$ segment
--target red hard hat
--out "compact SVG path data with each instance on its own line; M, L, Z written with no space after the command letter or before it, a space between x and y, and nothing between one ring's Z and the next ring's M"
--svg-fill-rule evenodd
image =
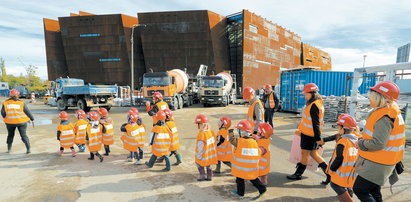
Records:
M138 116L139 112L137 108L132 108L128 111L131 112L137 113Z
M131 121L131 122L136 123L139 118L139 116L137 113L133 112L130 112L129 111L128 116Z
M379 93L384 96L390 100L395 101L397 100L400 94L400 90L398 86L394 83L389 81L385 81L377 84L373 87L371 88L370 89Z
M99 108L99 111L98 111L101 117L102 116L108 116L108 112L107 109L102 107L103 108Z
M254 90L253 88L249 87L245 87L243 90L243 98L245 99L249 99L251 95L253 95L255 91Z
M232 122L230 118L226 116L222 116L224 117L220 117L219 122L220 120L220 125L219 123L220 127L222 125L227 129L231 126Z
M246 120L242 120L237 124L236 128L238 128L239 129L250 133L253 132L253 128L251 124Z
M338 118L337 122L336 123L343 126L344 128L351 129L356 129L357 127L357 123L353 117L347 114L341 114Z
M62 110L59 114L60 121L61 120L68 120L69 116L67 112L63 111Z
M163 97L163 95L159 92L155 92L152 96L153 98L157 98L161 100Z
M19 96L20 94L20 92L18 90L14 89L13 88L10 92L10 96Z
M98 121L99 120L99 116L97 112L93 111L88 113L88 118L93 121Z
M158 111L154 116L154 118L161 121L165 121L166 119L166 115L164 111Z
M78 110L75 112L77 117L80 118L85 118L86 114L83 110L79 109L81 110Z
M198 123L196 124L201 123L208 123L209 121L207 117L205 115L201 114L199 115L197 115L195 119L195 123Z
M303 93L315 92L319 91L319 89L317 85L313 83L309 83L305 85L303 91Z
M272 89L272 86L270 84L266 84L265 87L265 89Z
M273 132L273 129L271 125L267 123L261 123L259 124L258 125L258 129L259 131L264 137L269 138L270 138Z
M166 115L169 119L172 119L173 118L172 111L170 109L167 109L163 110Z

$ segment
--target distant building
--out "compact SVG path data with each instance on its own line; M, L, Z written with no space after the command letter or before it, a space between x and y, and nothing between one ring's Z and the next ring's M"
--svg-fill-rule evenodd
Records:
M407 44L402 46L397 49L397 56L396 63L398 63L409 62L410 56L410 51L411 43L409 43Z

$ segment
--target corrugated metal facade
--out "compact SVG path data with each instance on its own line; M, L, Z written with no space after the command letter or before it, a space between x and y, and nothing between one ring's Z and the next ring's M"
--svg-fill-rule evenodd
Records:
M301 56L301 63L303 66L312 67L320 67L319 71L320 70L332 71L331 70L332 66L331 59L330 55L326 52L305 43L301 43L301 51L302 49Z
M45 37L45 41L47 60L48 80L55 80L56 78L68 76L68 69L64 52L64 49L60 32L60 26L58 21L44 18L43 21Z

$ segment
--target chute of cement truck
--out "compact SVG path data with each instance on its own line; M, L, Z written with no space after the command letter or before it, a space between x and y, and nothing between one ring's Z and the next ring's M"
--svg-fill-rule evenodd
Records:
M175 69L168 71L168 74L173 77L174 77L174 81L176 85L176 93L178 93L185 92L188 85L189 76L183 71L179 69Z

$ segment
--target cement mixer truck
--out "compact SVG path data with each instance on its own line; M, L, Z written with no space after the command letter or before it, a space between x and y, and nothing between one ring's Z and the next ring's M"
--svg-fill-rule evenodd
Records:
M226 72L222 72L215 75L202 77L200 81L200 101L205 108L211 105L221 105L226 106L230 103L234 104L236 97L236 78L234 74L230 75L230 74Z
M145 101L152 101L152 95L156 92L160 92L163 96L163 100L168 103L168 104L172 110L181 109L181 108L191 106L193 103L194 97L196 96L194 90L194 85L191 81L187 73L179 69L175 69L165 72L148 72L143 75L143 86L142 90Z

